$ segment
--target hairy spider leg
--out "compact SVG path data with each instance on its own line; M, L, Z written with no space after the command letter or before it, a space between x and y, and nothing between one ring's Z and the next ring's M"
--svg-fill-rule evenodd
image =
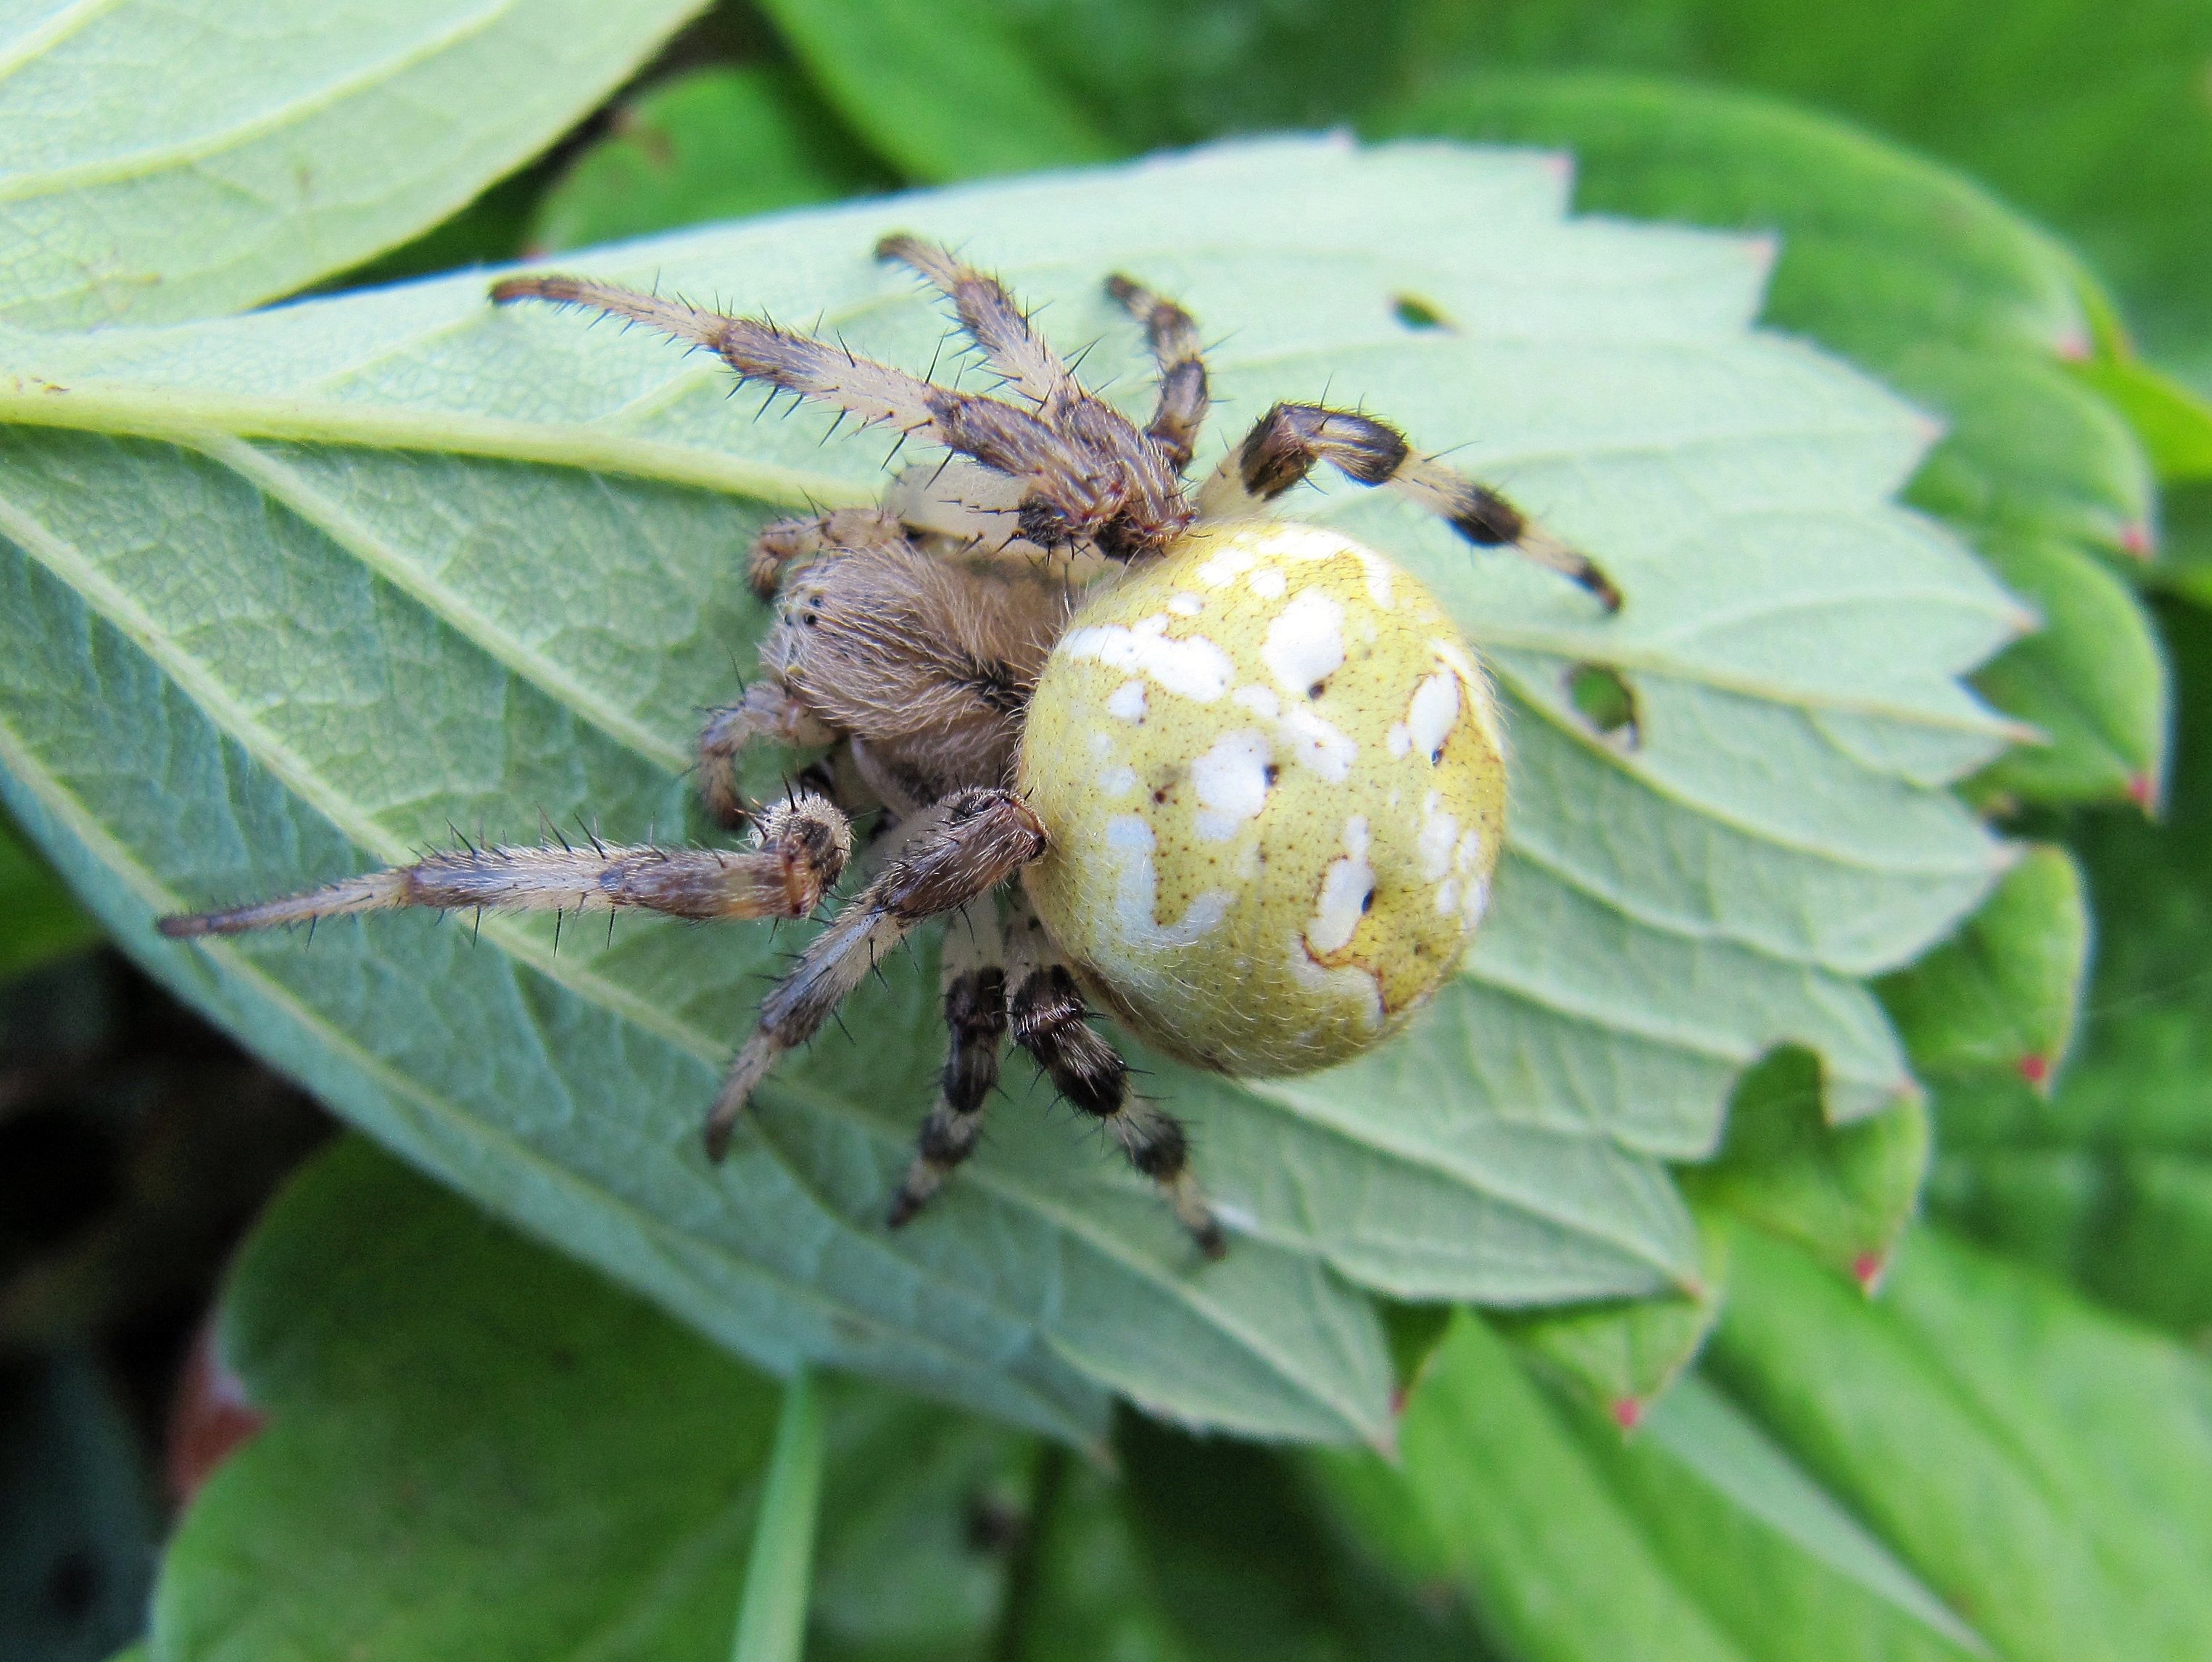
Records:
M1133 558L1157 552L1188 526L1190 515L1179 481L1180 466L1115 409L1084 389L1068 368L1034 332L1026 315L996 279L969 266L947 250L906 234L895 234L878 243L878 256L908 265L951 300L963 327L1009 385L1035 403L1038 415L1083 451L1105 460L1124 483L1131 506L1103 540L1115 557ZM1056 536L1033 520L1030 539L1054 546ZM1073 528L1079 535L1110 528L1089 525Z
M1127 1090L1128 1067L1116 1050L1088 1024L1089 1012L1072 971L1024 894L1017 890L1009 911L1006 979L1012 1033L1072 1105L1098 1120L1116 1139L1134 1169L1154 1181L1205 1257L1218 1260L1226 1253L1226 1239L1188 1165L1188 1138L1181 1120Z
M948 250L904 233L883 237L875 249L878 259L902 264L919 274L952 301L961 325L1006 383L1031 401L1048 419L1071 400L1086 396L1066 365L1030 326L1030 319L996 278L970 267Z
M1303 481L1318 462L1327 461L1358 484L1390 488L1443 518L1467 541L1484 548L1507 546L1534 563L1565 576L1596 596L1608 612L1619 611L1622 597L1614 584L1589 557L1534 523L1498 492L1466 477L1435 458L1413 450L1398 429L1362 414L1310 405L1278 404L1267 412L1202 486L1199 503L1200 521L1241 518Z
M896 1229L911 1221L957 1166L972 1154L980 1138L988 1099L1000 1081L1000 1057L1009 1028L1003 946L994 899L986 894L951 916L944 932L941 974L943 1016L949 1035L939 1096L918 1135L916 1151L889 1208L888 1227Z
M1114 521L1133 493L1118 455L1105 453L1031 413L996 399L940 387L830 344L759 320L726 316L677 301L580 277L550 275L501 280L490 291L496 304L534 298L625 318L714 351L739 375L852 414L866 423L884 423L975 460L993 471L1029 482L1030 496L1060 533L1067 538L1087 537ZM1140 441L1135 446L1157 468L1158 460Z
M156 928L172 939L228 934L337 916L402 908L580 912L636 908L696 921L799 917L811 911L840 874L852 851L852 834L846 816L825 799L808 793L776 806L761 817L757 847L750 850L681 849L591 842L588 847L496 845L435 853L411 865L364 874L313 891L227 910L161 918Z
M1209 407L1209 382L1194 320L1182 307L1125 276L1115 273L1106 280L1107 293L1146 326L1148 342L1158 369L1158 392L1155 411L1146 431L1180 473L1188 468Z
M1046 836L1035 814L1012 791L972 787L951 794L927 812L931 818L888 868L841 910L763 1001L757 1030L732 1059L704 1132L709 1158L719 1160L755 1089L780 1056L811 1038L845 997L882 958L924 920L966 906L1042 854Z
M697 787L702 801L716 822L732 830L750 823L753 816L739 791L736 767L744 748L756 740L764 738L800 749L831 746L840 736L777 679L763 678L748 687L739 703L709 709L697 740Z

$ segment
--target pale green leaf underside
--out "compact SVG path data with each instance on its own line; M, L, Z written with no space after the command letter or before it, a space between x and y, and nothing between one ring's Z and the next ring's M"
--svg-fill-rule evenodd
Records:
M682 767L699 706L728 697L763 621L738 572L745 538L776 512L874 495L890 439L758 410L711 361L551 309L492 310L477 275L212 324L64 342L0 334L0 418L26 423L0 457L0 533L15 548L0 597L0 742L24 816L141 951L386 1141L773 1366L806 1355L866 1368L1062 1430L1096 1426L1107 1389L1179 1417L1285 1436L1379 1435L1390 1376L1364 1283L1407 1297L1524 1304L1647 1291L1695 1275L1695 1234L1661 1162L1709 1152L1734 1075L1784 1039L1820 1054L1838 1117L1870 1111L1911 1086L1896 1039L1856 977L1912 956L1978 899L2001 853L1942 787L1995 753L2007 730L1956 681L2021 624L2019 610L1957 546L1887 501L1928 441L1921 418L1847 369L1750 328L1765 269L1750 245L1710 235L1563 220L1564 173L1535 156L1281 140L1127 168L908 198L635 244L562 263L833 328L856 347L921 368L941 344L942 316L868 251L894 227L947 236L998 267L1132 408L1149 399L1137 344L1097 287L1124 268L1187 298L1215 347L1218 450L1277 396L1329 396L1389 413L1599 554L1631 597L1615 621L1553 578L1466 547L1386 499L1342 490L1292 499L1388 548L1438 588L1512 695L1513 843L1492 919L1462 978L1403 1041L1337 1073L1249 1087L1159 1068L1149 1086L1194 1120L1204 1176L1240 1233L1224 1264L1200 1267L1154 1199L1083 1129L1016 1083L980 1156L908 1232L878 1227L940 1054L927 971L902 963L826 1041L778 1073L727 1171L702 1163L696 1118L787 939L624 922L614 934L488 919L482 934L405 916L184 952L146 941L148 912L294 887L465 831L519 839L579 815L622 837L686 825ZM1617 666L1641 701L1644 745L1625 755L1581 730L1563 674L1580 661ZM1457 328L1413 331L1391 309L1411 293Z
M0 319L47 330L226 314L346 268L431 226L540 149L635 68L700 0L0 0Z

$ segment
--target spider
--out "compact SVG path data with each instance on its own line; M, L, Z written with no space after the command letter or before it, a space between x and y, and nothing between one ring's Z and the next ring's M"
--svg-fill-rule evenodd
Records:
M1503 831L1505 767L1493 695L1455 626L1407 573L1335 532L1267 519L1261 510L1325 461L1352 480L1409 496L1480 548L1511 547L1618 609L1619 592L1592 562L1371 416L1315 404L1275 404L1194 492L1184 480L1209 404L1208 379L1191 315L1126 276L1106 289L1144 326L1158 369L1157 407L1142 429L1082 386L999 283L943 247L895 234L877 249L938 289L1002 384L996 397L940 387L807 335L576 277L524 275L495 284L494 301L544 301L637 322L716 354L741 377L931 443L945 460L895 478L881 505L773 523L750 551L749 580L775 612L757 679L738 703L711 711L698 740L700 794L719 824L752 833L744 849L633 845L465 847L281 899L161 920L164 934L198 937L396 907L652 910L690 920L801 918L815 911L854 858L854 817L880 810L861 886L769 993L707 1118L707 1150L719 1160L754 1091L782 1054L807 1042L884 953L927 921L943 919L942 1006L950 1040L938 1092L887 1219L905 1225L975 1148L1009 1035L1074 1107L1105 1125L1208 1257L1224 1251L1224 1229L1192 1172L1182 1123L1129 1088L1129 1068L1087 1020L1093 1001L1159 1050L1202 1068L1245 1077L1300 1073L1352 1056L1395 1031L1455 967L1483 912ZM778 802L749 806L737 783L740 753L763 740L823 752Z

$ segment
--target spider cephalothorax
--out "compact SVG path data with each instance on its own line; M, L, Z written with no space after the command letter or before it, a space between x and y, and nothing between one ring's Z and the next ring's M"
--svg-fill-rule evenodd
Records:
M1260 509L1326 460L1355 482L1402 492L1480 546L1510 545L1618 607L1619 595L1591 561L1537 529L1500 496L1413 449L1395 428L1360 413L1297 403L1273 405L1193 496L1182 482L1209 401L1194 325L1180 307L1121 276L1107 287L1145 326L1160 371L1157 408L1144 429L1083 388L999 284L940 248L900 235L879 246L946 294L1010 398L944 388L803 334L580 278L526 276L495 286L494 301L548 300L639 321L715 352L739 374L936 445L949 460L897 478L879 509L845 509L769 527L750 553L750 581L775 609L757 680L738 703L712 712L698 742L703 799L722 825L753 831L744 850L620 845L465 849L283 899L162 921L169 935L220 934L386 907L648 910L691 919L803 917L815 910L854 855L850 815L882 811L863 862L872 875L769 994L708 1118L708 1148L718 1158L754 1090L781 1053L810 1039L884 953L923 922L944 917L944 1014L951 1038L939 1096L889 1214L904 1224L975 1147L1008 1037L1029 1051L1069 1103L1109 1126L1210 1256L1224 1238L1190 1172L1182 1124L1128 1089L1127 1067L1087 1021L1086 995L1160 1048L1201 1067L1252 1076L1304 1071L1352 1056L1392 1032L1452 971L1482 914L1504 828L1504 752L1489 686L1450 619L1405 571L1337 533L1261 518ZM823 752L786 800L754 810L738 793L737 759L759 739Z

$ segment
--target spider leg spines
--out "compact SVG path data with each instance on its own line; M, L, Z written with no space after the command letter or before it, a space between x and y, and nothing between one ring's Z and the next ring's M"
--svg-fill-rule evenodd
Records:
M1122 1115L1127 1098L1127 1065L1109 1044L1088 1025L1086 1007L1068 969L1056 963L1037 965L1021 977L1010 999L1011 1029L1016 1042L1034 1056L1061 1095L1079 1111L1103 1120Z
M965 264L945 248L906 234L886 235L877 246L877 258L907 265L952 301L963 327L1006 382L1043 411L1084 395L1065 362L1036 334L1024 314L997 279Z
M1085 390L1000 283L939 247L902 234L883 239L878 256L907 264L952 300L962 326L1009 386L1033 404L1037 417L1064 441L1073 454L1096 464L1094 477L1083 483L1034 469L1039 483L1019 522L1023 538L1049 549L1093 539L1113 557L1134 558L1158 552L1181 533L1190 519L1176 477L1182 465L1172 443L1147 439L1120 412ZM1024 470L994 460L986 451L988 419L969 444L955 446L998 471L1019 477ZM961 411L959 420L985 419L989 412ZM1187 399L1193 378L1185 371L1179 384ZM950 429L958 430L951 412L939 416ZM1203 411L1203 369L1195 377ZM1195 357L1194 332L1188 355Z
M1566 577L1594 594L1609 612L1620 610L1622 595L1610 579L1589 557L1532 522L1502 496L1433 458L1413 450L1395 427L1364 415L1315 405L1279 404L1269 410L1200 490L1200 520L1239 518L1303 481L1316 464L1326 460L1357 484L1392 489L1443 518L1468 541L1480 547L1509 546L1523 557Z
M1041 824L1020 798L1004 789L970 788L952 793L931 809L932 820L908 842L899 857L848 904L768 995L762 1006L757 1030L735 1057L707 1123L706 1136L709 1157L718 1159L753 1091L780 1055L811 1039L852 989L921 921L962 907L989 892L1043 853L1045 840Z
M782 805L763 819L758 847L746 851L596 843L588 848L494 846L437 852L413 864L349 878L314 891L228 910L162 918L156 928L172 939L231 934L334 916L412 907L438 910L592 911L639 909L697 921L801 916L812 910L842 872L853 848L850 830L842 813L819 796L805 795Z
M1188 466L1209 406L1209 385L1195 323L1185 309L1127 277L1116 273L1106 280L1107 293L1146 326L1148 342L1158 368L1159 387L1155 411L1146 431L1179 472Z
M732 320L682 301L586 278L557 274L511 277L493 284L489 296L495 304L506 305L519 300L537 299L557 305L579 306L643 324L674 337L718 350L724 328Z
M1006 986L994 906L987 896L957 915L946 929L942 968L943 1013L949 1036L939 1097L919 1132L915 1154L890 1206L887 1222L894 1229L908 1223L978 1144L987 1100L999 1081L1000 1054L1009 1031Z
M1032 481L1035 493L1050 501L1085 534L1115 514L1127 491L1115 471L1036 415L990 398L942 388L836 345L763 321L708 312L682 302L574 277L547 276L507 279L494 286L491 297L500 304L531 298L586 307L639 322L717 352L739 376L828 405L867 423L885 424L975 459L997 472Z
M1058 960L1024 896L1018 903L1013 947L1010 954L1009 1018L1012 1038L1030 1055L1070 1105L1097 1119L1116 1138L1133 1168L1156 1183L1204 1257L1218 1259L1226 1251L1225 1236L1188 1165L1188 1135L1178 1118L1127 1091L1128 1066L1115 1050L1088 1024L1086 1006L1068 968Z
M234 934L260 928L404 906L404 869L386 869L344 880L313 891L236 907L200 913L167 916L156 920L158 933L173 940Z

